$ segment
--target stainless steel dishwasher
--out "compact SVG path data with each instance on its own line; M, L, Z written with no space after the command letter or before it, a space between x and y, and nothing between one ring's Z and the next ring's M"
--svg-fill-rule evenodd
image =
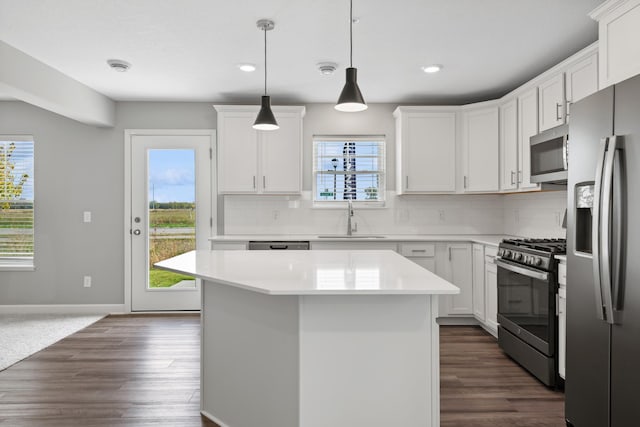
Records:
M250 250L309 250L310 246L309 241L250 241L248 248Z

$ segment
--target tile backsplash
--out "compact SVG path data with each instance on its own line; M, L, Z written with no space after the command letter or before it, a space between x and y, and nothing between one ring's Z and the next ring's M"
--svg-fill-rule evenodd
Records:
M359 234L507 234L531 237L564 237L565 231L560 226L566 203L566 192L550 192L507 195L455 195L399 196L389 190L385 208L355 208L353 221L357 226ZM313 208L310 192L303 192L302 196L269 196L229 195L224 197L224 234L341 234L346 232L347 217L346 208Z

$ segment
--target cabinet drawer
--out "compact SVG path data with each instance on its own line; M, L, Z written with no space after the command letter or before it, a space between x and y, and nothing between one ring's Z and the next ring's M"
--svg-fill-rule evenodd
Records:
M401 244L400 251L401 255L408 257L435 257L435 244L415 243L410 244Z
M567 269L566 264L562 263L561 262L558 266L558 284L561 285L566 285L566 277Z

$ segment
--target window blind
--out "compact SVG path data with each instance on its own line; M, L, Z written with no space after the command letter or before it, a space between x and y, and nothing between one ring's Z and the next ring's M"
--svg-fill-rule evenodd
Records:
M0 136L0 266L32 266L34 253L34 145L33 138L29 136Z
M314 202L334 202L347 200L369 202L384 202L385 186L385 141L383 136L375 136L367 137L333 136L329 137L315 136L313 165L314 177Z

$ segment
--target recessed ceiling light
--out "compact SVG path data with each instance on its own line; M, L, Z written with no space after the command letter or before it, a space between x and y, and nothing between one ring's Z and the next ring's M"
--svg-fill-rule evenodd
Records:
M424 72L427 73L436 73L440 71L443 67L442 65L436 64L432 64L434 65L425 66L421 67Z
M115 59L106 60L109 67L118 72L126 72L131 66L131 64L123 60Z
M243 64L238 64L238 68L242 71L247 72L253 72L256 70L256 66L255 64L247 63L241 63Z

